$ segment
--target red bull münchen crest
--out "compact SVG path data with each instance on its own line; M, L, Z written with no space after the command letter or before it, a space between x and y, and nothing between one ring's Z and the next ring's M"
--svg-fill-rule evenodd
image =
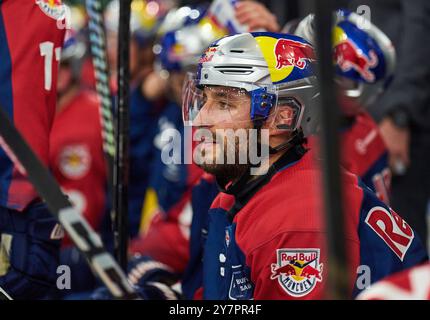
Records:
M66 11L65 5L63 5L61 0L36 0L35 2L44 13L48 16L56 20L60 20L64 18L65 16L65 9Z
M319 264L320 250L318 249L288 249L285 248L277 250L277 263L273 263L271 266L271 280L275 280L277 279L282 288L290 295L294 297L302 297L308 294L316 287L317 283L322 281L323 263Z

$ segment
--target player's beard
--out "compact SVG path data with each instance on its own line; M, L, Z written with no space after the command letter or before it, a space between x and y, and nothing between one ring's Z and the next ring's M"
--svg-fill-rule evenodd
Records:
M226 137L218 138L213 134L213 141L216 142L212 145L211 154L212 161L204 161L197 165L200 167L206 172L214 175L222 186L225 187L227 183L234 182L240 178L250 167L248 144L249 138L249 134L247 131L246 139L246 143L245 143L235 136L233 141L227 139ZM201 152L202 157L204 158L208 156L203 148ZM219 147L221 143L224 145L223 149ZM231 163L231 158L235 159L233 163ZM239 161L244 158L247 161ZM223 158L223 162L218 160Z

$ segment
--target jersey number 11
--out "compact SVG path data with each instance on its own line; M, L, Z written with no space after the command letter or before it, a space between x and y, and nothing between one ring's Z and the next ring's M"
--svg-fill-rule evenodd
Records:
M54 51L54 43L49 41L47 41L40 44L40 53L43 58L44 56L44 86L45 90L50 91L52 86L52 70ZM55 59L57 62L60 61L61 53L61 48L59 48L61 47L55 48Z

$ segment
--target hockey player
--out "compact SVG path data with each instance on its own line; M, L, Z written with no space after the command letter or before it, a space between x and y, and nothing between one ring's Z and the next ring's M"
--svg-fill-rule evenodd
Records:
M64 37L64 20L65 8L60 1L2 0L0 6L0 104L39 158L47 165L49 157L49 134L55 113L57 69ZM0 254L0 286L14 299L35 299L45 297L55 284L60 243L62 234L57 221L53 218L17 163L12 161L13 157L8 152L8 147L0 140L0 224L1 249Z
M95 92L80 88L79 80L80 62L85 53L85 45L77 39L73 31L68 31L63 48L59 72L57 89L58 95L57 111L50 137L50 165L56 178L63 190L80 210L93 228L97 230L102 218L106 201L106 167L103 154L99 108L99 101ZM65 239L64 245L69 246L71 240Z
M395 50L391 42L385 34L373 24L354 13L338 9L333 34L333 52L339 95L339 100L343 114L343 125L341 129L342 164L347 170L359 176L365 184L371 188L383 202L389 203L388 196L391 174L388 164L388 153L384 142L379 132L378 126L366 110L380 95L389 84L394 74L395 62ZM309 15L298 24L295 34L304 38L314 44L314 15ZM360 23L366 23L368 28L360 28Z
M58 96L57 110L50 137L49 163L53 173L64 192L83 215L94 230L99 231L106 208L106 194L107 180L106 165L102 145L102 132L99 109L99 99L94 91L82 88L79 80L82 60L86 51L86 47L73 30L68 30L62 52L58 78L57 90ZM60 259L62 265L68 265L71 269L71 290L60 292L70 294L70 293L92 289L95 279L90 270L87 263L79 253L77 249L66 235L63 241Z
M262 33L247 33L221 39L207 49L200 62L195 85L185 90L184 118L200 129L207 129L215 136L217 130L269 130L270 167L266 173L256 176L251 173L249 163L222 164L215 160L225 158L230 146L223 140L206 140L200 144L203 170L214 174L224 191L217 196L209 212L207 238L204 245L203 270L203 299L318 299L326 297L327 254L326 235L320 187L320 170L314 152L304 149L304 138L314 132L318 121L314 112L318 91L312 69L314 58L312 46L301 38L284 34ZM384 204L367 188L361 186L354 175L342 171L345 219L345 246L349 256L351 297L363 289L356 282L358 265L365 265L370 268L373 282L389 274L424 261L427 257L420 241L411 228L392 210ZM233 152L239 155L246 143L235 143Z

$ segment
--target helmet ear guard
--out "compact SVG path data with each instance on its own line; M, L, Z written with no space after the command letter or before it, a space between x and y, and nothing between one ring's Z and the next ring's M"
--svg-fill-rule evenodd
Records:
M303 114L302 111L302 107L298 101L294 98L288 97L278 99L278 111L274 120L277 129L292 131L294 131L298 129Z
M299 128L303 109L300 103L294 97L282 97L278 98L276 94L268 93L266 88L261 88L251 92L251 120L257 122L255 127L259 127L263 126L263 122L267 122L269 127L288 131L294 131Z

